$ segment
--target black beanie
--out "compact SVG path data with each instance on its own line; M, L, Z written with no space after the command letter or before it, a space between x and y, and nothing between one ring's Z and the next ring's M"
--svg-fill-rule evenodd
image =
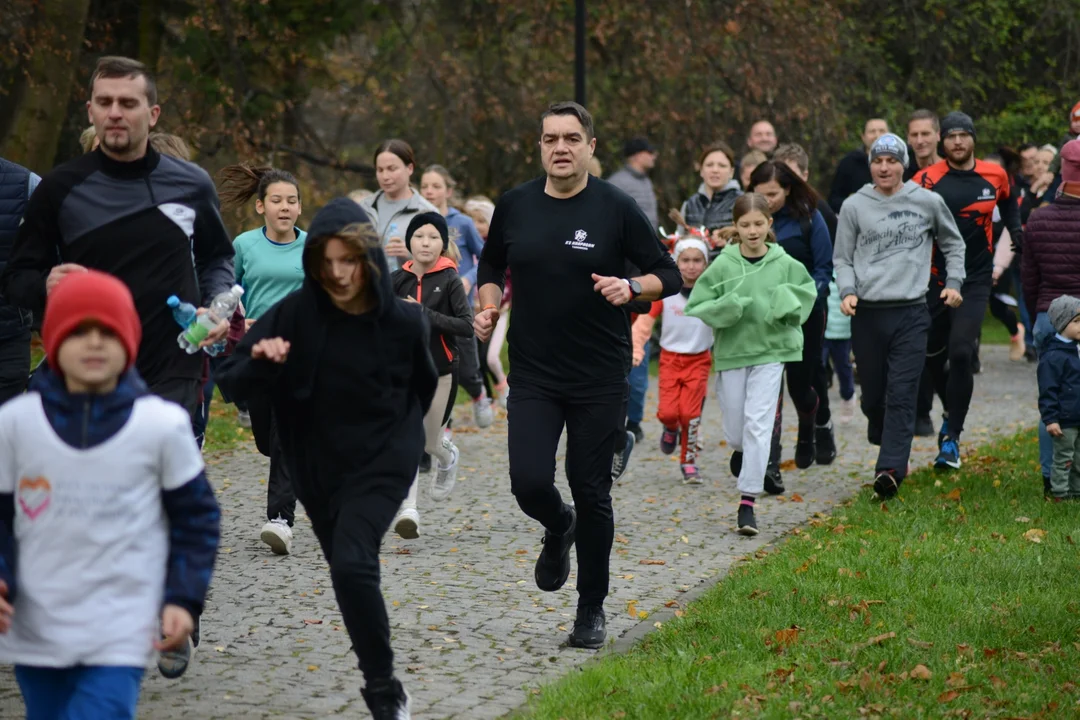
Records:
M445 219L440 213L434 212L426 212L417 214L413 217L408 226L405 237L406 248L411 252L411 239L416 230L425 225L429 224L434 225L441 237L444 245L444 253L448 246L449 240L448 226Z
M308 229L307 234L310 242L321 237L335 235L348 225L370 223L370 218L356 202L346 197L339 197L332 200L317 212Z
M976 134L973 121L971 117L963 112L954 111L949 113L941 120L940 124L941 138L943 139L953 132L965 132L971 135L974 140Z

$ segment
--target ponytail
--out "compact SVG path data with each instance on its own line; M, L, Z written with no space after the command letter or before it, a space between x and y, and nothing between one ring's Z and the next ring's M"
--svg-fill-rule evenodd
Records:
M245 205L253 196L261 201L265 200L268 188L272 184L280 182L288 183L296 187L298 198L300 191L299 184L294 176L289 172L268 166L254 166L244 163L240 163L224 167L220 172L219 197L224 208L233 208Z

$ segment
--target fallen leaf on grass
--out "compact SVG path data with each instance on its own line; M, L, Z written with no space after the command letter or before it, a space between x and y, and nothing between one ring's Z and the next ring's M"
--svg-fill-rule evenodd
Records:
M776 631L773 638L775 643L778 647L789 647L798 641L799 635L802 628L793 624L791 627Z
M852 652L856 652L871 646L878 645L885 641L896 637L896 633L891 631L890 632L876 636L865 642L855 646Z
M945 685L950 688L956 689L967 686L967 682L964 673L960 672L950 672Z
M1015 522L1020 523L1029 523L1031 522L1030 518L1024 516L1020 516L1015 518Z
M1046 536L1046 531L1039 528L1033 528L1023 533L1023 537L1027 540L1033 543L1041 543Z
M952 701L959 697L960 693L954 690L950 690L940 694L937 698L938 703L947 703Z
M666 561L661 559L653 559L648 558L642 559L639 562L640 565L659 565L661 566L666 565Z
M917 664L910 672L909 676L913 679L920 680L930 680L932 677L932 673L924 664Z
M956 487L943 496L945 500L960 502L961 498L961 492L962 488Z
M990 676L989 679L992 686L996 689L1001 690L1006 688L1008 684L1004 680L997 676Z
M726 681L719 685L714 685L705 691L704 695L712 695L720 692L727 689L727 683Z

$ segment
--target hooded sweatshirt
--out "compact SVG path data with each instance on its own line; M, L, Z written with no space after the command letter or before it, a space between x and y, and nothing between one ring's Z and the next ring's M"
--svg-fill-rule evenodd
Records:
M960 290L965 277L965 246L952 215L941 196L908 180L893 196L885 196L870 185L865 186L844 202L840 212L834 255L836 282L841 300L852 293L862 302L902 305L924 303L930 280L932 251L935 242L946 258L947 278L945 287Z
M696 282L685 309L685 314L699 318L714 329L713 366L716 372L765 364L795 362L802 359L803 341L802 325L808 319L818 296L816 285L804 265L787 254L781 246L770 243L766 255L752 263L743 256L737 243L728 245Z
M440 376L449 374L457 364L458 337L473 337L472 313L455 263L444 255L419 279L413 270L414 260L407 261L401 270L394 271L391 278L395 295L400 298L411 297L419 302L431 328L430 341L430 353Z
M302 287L269 308L214 375L223 391L242 402L257 394L268 393L277 419L283 453L302 503L326 507L345 490L379 491L403 498L418 466L424 444L423 417L430 406L439 379L429 352L429 328L421 307L394 297L389 268L381 246L367 245L355 248L368 256L367 286L373 303L370 311L354 316L336 307L319 280L326 239L352 223L371 224L363 210L353 200L338 197L321 210L310 225L303 258L305 277ZM289 354L283 365L251 357L251 349L259 340L278 337L291 343Z

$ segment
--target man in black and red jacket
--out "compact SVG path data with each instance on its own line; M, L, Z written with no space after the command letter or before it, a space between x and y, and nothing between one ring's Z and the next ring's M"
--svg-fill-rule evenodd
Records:
M961 464L959 442L972 396L977 345L993 282L993 215L996 207L1014 244L1020 247L1022 234L1018 204L1013 196L1008 174L1001 166L974 159L976 133L972 119L962 112L951 112L940 123L945 159L918 172L912 180L942 196L953 215L966 245L966 279L960 291L965 301L959 308L947 308L939 298L946 279L944 259L935 247L931 280L927 296L932 319L927 352L927 368L922 381L932 383L943 404L943 423L938 435L939 453L934 466L939 469L958 469Z

